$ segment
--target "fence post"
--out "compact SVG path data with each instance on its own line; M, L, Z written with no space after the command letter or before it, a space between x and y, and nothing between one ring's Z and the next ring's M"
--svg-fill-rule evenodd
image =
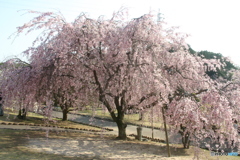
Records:
M140 127L137 127L137 139L140 141L142 141L142 127L138 126Z

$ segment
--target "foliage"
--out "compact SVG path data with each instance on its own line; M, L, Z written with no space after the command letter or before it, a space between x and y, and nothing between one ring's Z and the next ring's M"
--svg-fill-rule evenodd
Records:
M222 64L222 66L217 68L215 69L217 70L213 70L207 66L206 74L210 76L213 79L217 79L215 78L221 77L228 80L231 80L232 76L232 73L228 71L230 71L236 69L238 68L229 60L229 59L225 57L221 54L220 53L216 53L204 50L204 51L197 52L190 47L190 45L188 45L189 47L189 49L188 49L191 54L196 54L201 57L205 59L214 59L219 60Z
M25 97L20 99L25 103L36 101L46 101L50 106L56 100L58 104L64 104L65 106L72 106L74 102L86 102L90 100L97 103L101 102L106 107L112 118L118 125L119 133L118 138L122 139L126 139L126 129L127 125L124 121L124 116L127 111L130 112L142 111L154 106L159 107L166 106L167 122L177 131L184 129L182 132L183 137L202 137L199 135L210 136L219 136L220 132L230 136L230 140L236 140L236 132L233 128L232 116L234 118L234 108L231 108L230 102L219 90L214 83L218 83L205 75L206 70L205 66L216 72L223 64L216 59L204 59L188 52L188 47L184 40L187 35L177 33L174 28L167 28L164 22L154 22L152 14L147 14L129 21L124 20L125 10L121 10L115 13L111 19L104 20L102 16L97 19L90 19L85 14L81 14L71 23L66 22L62 16L49 12L44 13L36 12L38 16L28 23L18 28L18 34L25 30L29 32L35 29L44 29L43 34L35 40L35 44L40 44L30 48L24 52L30 56L30 67L21 67L22 73L18 69L5 72L7 77L5 91L12 87L11 93L5 92L8 97L6 100L21 91ZM14 87L8 82L10 76L16 82L22 79L23 83L19 86ZM213 133L211 129L213 125L221 126L218 134ZM205 114L209 105L210 110L207 110L212 114ZM11 74L16 71L19 74Z
M3 93L4 106L7 106L11 104L18 106L16 108L20 111L25 110L25 113L23 113L25 116L27 111L32 109L33 103L31 99L32 94L34 90L34 85L31 80L30 77L32 76L31 71L31 67L28 63L24 62L19 59L15 58L17 59L11 59L4 63L1 67L2 71L1 82L1 90Z
M71 71L66 73L64 68L59 69L59 67L57 71L54 69L58 66L58 62L54 63L52 60L46 61L49 58L43 55L38 60L32 60L29 64L18 59L11 59L7 61L3 67L3 76L2 84L6 102L5 106L13 105L13 103L18 102L18 104L16 104L20 111L23 110L26 112L29 110L33 110L36 105L39 107L39 105L43 104L48 106L45 111L46 116L50 116L53 104L58 105L62 108L63 114L63 120L67 120L67 114L71 108L77 109L79 104L79 100L78 95L80 95L79 88L80 86L74 87L74 81L79 80L70 78L74 76ZM47 63L43 63L44 60ZM71 97L68 95L72 95ZM34 57L31 58L34 59Z

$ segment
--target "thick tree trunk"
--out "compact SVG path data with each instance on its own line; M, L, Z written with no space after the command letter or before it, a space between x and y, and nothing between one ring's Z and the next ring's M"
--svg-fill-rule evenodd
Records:
M185 127L181 125L180 124L181 130L178 132L180 133L182 137L182 141L184 149L189 149L190 143L190 136L189 132L186 131L186 127Z
M22 111L23 110L19 109L18 116L17 115L18 119L22 119Z
M124 112L123 108L124 102L124 93L122 93L122 96L116 96L114 97L114 101L118 114L117 112L117 117L116 115L110 104L105 96L104 90L101 84L98 79L97 71L95 70L94 69L93 73L95 80L99 90L99 101L103 103L108 110L112 118L117 124L119 133L117 138L119 139L126 140L127 136L126 135L126 131L127 123L126 125L123 121L124 117Z
M127 139L126 130L127 124L125 123L121 120L117 120L117 123L116 121L118 128L118 135L117 139L126 140Z
M2 109L2 104L0 102L0 116L3 116L4 114L3 107Z
M67 119L68 110L66 109L62 109L63 116L62 121L66 121Z
M25 120L26 119L27 111L24 109L22 109L22 113L23 111L22 115L22 119Z
M183 146L185 149L189 149L190 143L190 136L187 132L185 135L182 135L182 140Z
M26 119L26 115L27 113L25 109L19 109L19 112L17 117L19 118L17 119L21 119L25 120Z

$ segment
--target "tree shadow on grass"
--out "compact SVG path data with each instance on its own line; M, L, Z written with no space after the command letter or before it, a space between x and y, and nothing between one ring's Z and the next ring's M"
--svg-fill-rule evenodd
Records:
M133 160L146 159L167 159L167 153L166 144L162 143L152 142L140 142L136 140L130 140L126 141L120 140L116 140L115 136L103 135L88 134L78 133L50 133L49 138L46 138L46 132L34 131L0 129L0 152L1 156L5 159L47 159L54 159L63 160L68 159L70 160L77 159L81 160L82 159L86 160L91 159L101 160L118 159L129 159ZM183 159L192 159L194 156L193 151L194 153L194 148L187 149L183 149L181 145L171 145L170 148L173 159L180 157Z
M72 156L76 157L83 156L89 157L97 159L146 159L159 158L167 157L167 151L165 145L166 144L162 144L154 142L141 142L133 140L131 141L127 141L115 140L115 137L108 137L104 135L91 135L87 135L81 134L81 136L72 138L59 139L55 138L43 139L30 139L28 142L28 147L34 150L41 152L58 154L59 155ZM178 147L171 146L170 148L173 156L189 156L188 151Z
M68 156L51 154L41 152L35 152L30 150L26 147L26 143L30 136L32 138L41 137L45 137L43 136L43 132L24 131L20 131L4 129L0 129L0 153L1 157L0 159L9 160L13 160L11 159L18 160L29 160L27 159L50 160L54 159L63 160L76 160L76 158ZM80 160L84 160L89 158L85 156L84 156L78 158Z

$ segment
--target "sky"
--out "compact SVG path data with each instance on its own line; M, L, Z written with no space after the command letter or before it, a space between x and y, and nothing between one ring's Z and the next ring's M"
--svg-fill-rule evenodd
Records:
M73 21L80 13L85 12L92 18L96 18L103 15L107 18L110 18L113 12L118 10L122 7L125 7L129 9L129 18L137 18L151 11L156 14L160 11L163 15L165 21L171 26L179 26L179 31L186 33L190 35L186 41L196 51L206 50L217 53L220 53L224 56L228 57L236 64L240 67L240 50L238 45L240 34L240 17L239 0L0 0L0 62L4 61L10 58L17 57L26 60L21 53L32 45L32 41L38 36L39 32L28 35L23 34L16 38L13 35L9 40L9 36L16 32L16 27L20 26L27 22L36 15L25 14L27 10L59 12L60 11L69 22Z

